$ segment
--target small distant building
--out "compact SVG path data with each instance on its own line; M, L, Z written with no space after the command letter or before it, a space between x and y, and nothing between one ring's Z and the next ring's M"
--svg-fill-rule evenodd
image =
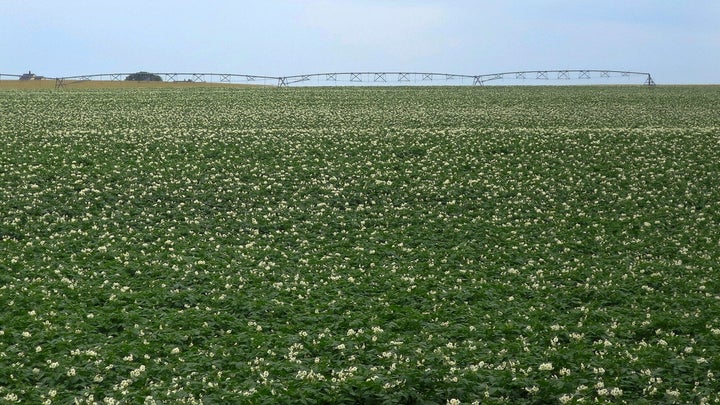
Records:
M27 72L29 73L26 73L21 76L20 76L19 80L25 81L30 80L41 80L45 78L41 76L38 76L30 71Z

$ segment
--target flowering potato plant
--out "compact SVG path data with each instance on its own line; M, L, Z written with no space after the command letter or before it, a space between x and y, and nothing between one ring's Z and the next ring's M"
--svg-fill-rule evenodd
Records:
M710 403L720 401L720 182L720 92L714 87L551 87L415 88L160 89L0 92L0 400L11 403L576 403Z

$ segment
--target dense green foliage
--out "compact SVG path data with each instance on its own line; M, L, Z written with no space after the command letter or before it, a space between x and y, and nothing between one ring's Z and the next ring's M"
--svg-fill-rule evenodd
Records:
M129 75L124 79L127 81L162 81L162 79L159 75L142 71L144 72L139 72L133 73Z
M0 350L0 400L33 403L103 402L312 403L494 403L561 403L579 400L636 403L720 401L720 122L720 89L713 87L490 87L486 88L337 88L136 90L0 92Z

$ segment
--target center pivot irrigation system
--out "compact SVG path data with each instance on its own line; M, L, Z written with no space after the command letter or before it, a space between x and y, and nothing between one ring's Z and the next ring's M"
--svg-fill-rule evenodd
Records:
M585 69L566 69L564 70L545 70L517 71L475 75L443 73L409 72L347 72L319 73L279 77L278 86L288 86L298 83L310 83L314 82L321 85L331 84L337 82L343 82L373 84L451 84L469 84L481 86L488 82L499 80L514 79L524 80L526 79L545 80L555 79L562 80L641 76L645 78L644 84L650 86L656 85L650 73L642 72L611 70Z
M631 71L591 69L565 69L563 70L539 70L515 71L475 75L445 73L388 71L384 72L363 71L359 72L333 72L283 76L254 75L226 73L151 73L166 82L188 82L275 85L279 87L298 86L366 85L467 85L482 86L490 82L505 80L580 80L642 77L644 80L643 85L654 87L655 83L650 73ZM105 73L97 74L70 76L44 79L55 80L57 89L75 83L100 80L105 81L122 81L133 73ZM0 80L3 76L20 78L20 75L0 74Z

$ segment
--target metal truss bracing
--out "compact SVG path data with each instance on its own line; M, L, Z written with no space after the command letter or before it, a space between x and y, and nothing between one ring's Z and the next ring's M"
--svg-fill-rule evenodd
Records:
M573 79L586 80L598 78L607 79L614 77L631 77L636 76L645 77L644 84L650 86L656 85L650 73L629 71L589 69L566 69L564 70L548 70L526 71L504 72L501 73L487 74L475 76L475 85L481 85L491 81L511 78L523 80L528 78L528 74L536 80L550 80L554 79L563 80L569 80Z
M293 84L310 85L333 85L340 82L369 85L378 83L408 85L445 84L464 85L462 84L483 85L489 82L503 80L524 80L528 79L543 80L587 80L601 78L607 79L615 77L627 77L636 76L645 77L644 85L655 85L650 73L614 70L584 69L564 69L555 70L515 71L476 75L422 72L346 72L318 73L288 76L279 78L278 83L282 86L288 86Z
M355 85L374 85L379 84L384 85L401 84L399 85L426 84L478 84L473 82L475 76L458 74L445 73L384 71L372 72L329 72L308 74L287 76L280 78L279 83L283 85L301 84L302 85L333 85L344 82Z
M283 83L281 77L275 76L223 73L183 72L151 72L151 74L159 76L165 82L184 82L217 83L242 84L250 83L285 86L290 83ZM49 78L56 81L56 87L63 87L73 83L89 81L124 81L127 77L134 73L103 73L97 74L69 76L54 78Z
M514 71L476 75L432 72L388 71L348 72L329 72L284 76L255 75L227 73L171 72L152 73L166 82L190 82L239 84L248 83L288 87L293 85L312 86L325 86L346 83L353 85L463 85L483 86L487 83L508 80L522 81L529 80L560 80L567 81L574 80L609 79L616 77L627 78L638 76L644 78L643 85L654 86L655 83L650 73L632 71L589 69L564 69L562 70L540 70ZM43 77L47 80L55 80L57 88L61 88L74 83L93 80L116 81L124 80L133 73L105 73L51 78ZM4 76L15 80L23 76L12 74L0 74L0 81Z

